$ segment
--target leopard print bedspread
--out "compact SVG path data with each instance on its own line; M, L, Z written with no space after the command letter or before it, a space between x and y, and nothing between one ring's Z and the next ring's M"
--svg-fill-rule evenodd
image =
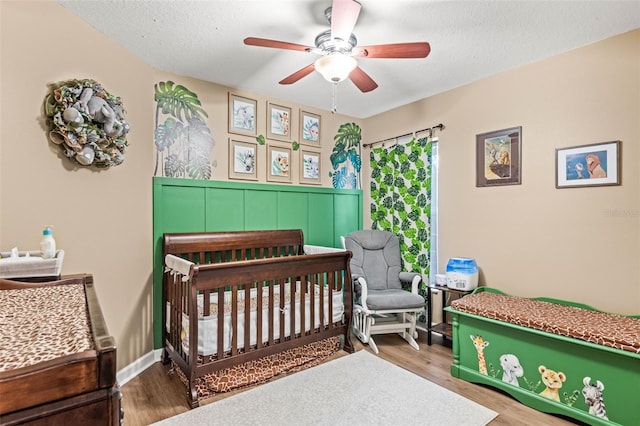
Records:
M319 364L340 350L340 338L336 336L284 351L217 371L196 379L195 385L198 400L207 399L217 394L266 382L270 379L285 372L290 373L302 370ZM177 364L172 361L172 371L176 372L183 383L188 389L188 380Z
M79 284L46 287L28 288L16 290L0 290L0 372L3 372L32 365L60 357L93 349L93 345L87 311L84 286Z
M507 295L502 295L489 292L483 292L466 296L452 302L451 307L456 310L551 333L574 338L606 346L636 353L640 353L640 320L633 318L575 307Z

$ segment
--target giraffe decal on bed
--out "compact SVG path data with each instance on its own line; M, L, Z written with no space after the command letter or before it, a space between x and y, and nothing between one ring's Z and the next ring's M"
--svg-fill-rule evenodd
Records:
M489 345L489 341L485 341L481 335L469 335L477 351L478 355L479 371L481 374L488 375L484 353L484 349Z

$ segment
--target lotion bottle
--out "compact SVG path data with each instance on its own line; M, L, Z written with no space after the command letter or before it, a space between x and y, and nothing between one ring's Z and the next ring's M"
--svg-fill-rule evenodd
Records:
M43 259L48 259L55 258L56 254L56 244L53 235L51 227L47 226L43 231L43 236L40 245L41 250Z

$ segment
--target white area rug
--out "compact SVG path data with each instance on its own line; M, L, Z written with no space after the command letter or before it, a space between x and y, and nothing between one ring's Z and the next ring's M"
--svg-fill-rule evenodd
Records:
M473 426L483 426L496 417L497 413L365 351L360 351L287 376L154 424L159 426L238 425L395 425L405 424Z

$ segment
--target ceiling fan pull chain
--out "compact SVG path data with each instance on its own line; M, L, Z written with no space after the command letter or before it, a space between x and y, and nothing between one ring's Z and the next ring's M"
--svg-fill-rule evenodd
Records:
M334 113L337 111L337 82L333 82L331 83L332 87L332 93L331 97L332 103L331 112Z

